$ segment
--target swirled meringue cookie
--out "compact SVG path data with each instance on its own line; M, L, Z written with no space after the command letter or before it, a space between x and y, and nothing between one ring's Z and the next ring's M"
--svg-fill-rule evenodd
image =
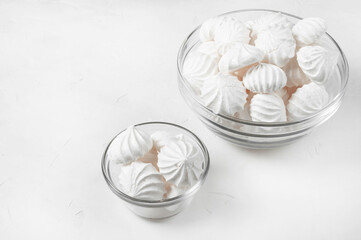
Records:
M247 100L247 96L246 89L243 85L242 82L237 79L237 77L230 75L224 75L220 73L213 77L206 80L201 90L201 98L206 106L213 110L214 113L219 114L219 113L228 115L233 116L237 111L243 110L245 104Z
M163 199L165 193L166 193L164 180L160 173L154 168L152 164L135 161L130 164L131 165L123 166L120 170L119 179L120 189L126 194L132 197L144 200L152 200L154 201Z
M299 65L302 70L310 80L316 83L320 84L324 84L328 80L329 74L335 66L337 62L338 57L338 53L334 51L330 51L320 46L307 46L299 49L297 53L297 60Z
M280 27L285 28L292 29L293 25L293 23L288 20L287 17L282 14L278 12L279 13L268 13L263 15L257 19L253 21L249 21L247 22L247 26L252 29L251 35L252 37L257 36L257 34L261 32L269 29L275 27Z
M294 57L295 53L296 44L291 31L289 28L285 28L277 26L272 28L271 28L258 33L257 39L255 41L255 46L261 49L265 53L264 61L269 63L274 64L280 67L282 67L286 65L290 59Z
M218 63L219 59L207 54L202 53L197 51L195 52L191 52L187 57L184 63L183 70L184 75L187 80L193 88L196 93L199 93L199 90L202 86L205 78L214 75L218 73Z
M301 46L310 45L314 43L325 33L327 29L326 24L324 20L320 18L306 18L297 22L292 29L292 31L293 35L297 42L297 45Z
M248 44L250 39L249 34L250 34L250 30L240 21L234 18L230 17L222 17L221 16L220 21L215 30L215 32L214 41L218 43L220 48L227 46L228 44L232 44L234 42L239 42Z
M288 118L291 122L291 120L299 120L307 117L321 110L328 104L329 98L327 92L324 87L312 82L307 84L302 87L297 89L296 91L291 97L287 106L288 114Z
M107 156L110 161L114 161L118 163L125 164L129 163L143 156L150 151L153 146L153 142L151 138L147 133L137 129L133 126L130 126L123 132L116 137L112 142L107 152Z
M180 141L175 141L165 145L160 151L158 155L158 164L160 173L162 174L168 183L173 184L178 187L190 187L197 183L203 171L204 163L200 153L198 149L189 141L179 140Z
M287 83L287 79L286 75L282 69L272 64L261 63L248 70L246 74L243 79L244 86L251 91L257 93L268 93L273 92L284 87Z
M216 42L212 41L207 41L209 42L203 42L198 46L197 51L204 54L208 55L213 58L215 59L219 59L220 57L218 50L218 46Z
M259 122L282 122L287 120L285 106L283 101L281 97L276 94L256 94L252 99L250 105L250 113L252 121Z
M213 41L214 39L215 34L215 30L221 21L222 20L218 17L214 18L209 19L202 24L199 31L199 37L200 41L205 42L209 41Z
M217 44L218 52L221 56L225 55L228 51L234 47L240 45L238 44L243 44L240 42L231 42L226 44L222 43L218 43L220 42L216 43Z
M253 46L247 44L239 43L233 47L224 55L222 57L219 62L218 66L221 73L226 74L240 70L240 69L261 61L262 60L264 55L262 51L259 49Z
M293 87L293 86L297 87L301 86L310 82L310 81L301 69L298 64L296 56L289 61L287 65L286 65L282 68L286 74L287 78L287 87Z
M152 140L153 138L154 145L158 151L168 143L173 141L177 141L183 138L183 136L182 134L176 135L170 133L166 131L155 131L151 136Z

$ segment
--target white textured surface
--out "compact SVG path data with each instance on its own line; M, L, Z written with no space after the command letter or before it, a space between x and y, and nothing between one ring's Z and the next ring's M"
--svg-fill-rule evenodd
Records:
M360 106L361 78L359 46L360 31L348 31L361 28L360 6L358 1L315 1L311 0L293 1L189 1L79 1L13 1L5 0L0 3L0 239L9 239L158 239L272 239L281 240L298 239L357 240L361 238L361 144L359 140L361 113ZM326 20L331 34L345 51L350 64L350 86L340 109L335 116L308 136L293 145L276 150L258 151L240 149L223 141L207 130L186 105L178 92L176 81L176 55L180 44L192 29L211 16L240 8L269 8L282 10L305 17L318 16ZM100 158L107 144L116 133L132 124L152 120L163 120L181 124L193 131L207 144L211 155L211 167L207 181L188 209L173 218L155 222L142 219L131 213L107 187L100 170Z
M115 161L119 164L127 164L140 158L144 157L153 147L153 141L151 137L148 133L142 131L133 126L130 126L123 132L116 137L109 146L107 154L107 158L111 161Z
M156 169L151 163L146 163L137 161L133 161L129 165L125 165L120 168L120 173L117 180L119 181L119 187L122 191L128 195L139 199L155 201L163 199L164 195L166 192L164 179Z
M167 182L181 188L189 188L196 184L200 179L201 174L204 172L204 161L202 157L201 153L193 143L184 139L179 139L178 141L168 142L164 147L160 149L158 156L158 163L159 171L164 177Z

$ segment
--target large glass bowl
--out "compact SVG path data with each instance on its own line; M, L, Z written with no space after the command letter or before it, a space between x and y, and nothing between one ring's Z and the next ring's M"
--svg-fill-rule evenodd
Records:
M127 207L136 214L142 217L156 219L169 217L178 213L191 203L192 200L201 187L206 178L210 165L210 160L208 151L206 147L196 135L190 131L180 126L171 123L163 122L148 122L135 125L136 128L150 134L154 133L156 131L165 131L175 136L181 134L195 145L201 154L204 164L204 170L198 182L184 193L175 197L158 201L151 201L134 198L122 192L118 179L121 166L113 161L110 161L107 156L108 148L116 137L110 142L103 155L101 163L102 171L107 184L114 193L116 195L123 200ZM124 130L117 135L117 136L123 132Z
M254 122L220 114L216 114L210 109L204 106L200 98L195 94L190 85L183 75L183 65L188 53L200 43L198 36L200 26L198 26L184 41L179 50L177 59L178 77L178 84L181 94L188 105L198 116L201 121L213 132L222 138L228 141L244 147L253 148L273 148L288 144L304 136L309 133L316 127L328 120L338 109L343 98L348 81L349 70L347 61L343 52L334 39L327 33L319 40L318 44L325 47L339 52L340 56L338 59L337 65L332 71L331 77L325 86L331 100L328 105L318 112L304 119L290 122L269 123L261 122ZM279 11L256 9L250 10L240 10L222 14L221 16L225 15L234 17L244 22L255 19L269 12L279 12ZM281 12L292 22L296 22L302 18L287 13Z

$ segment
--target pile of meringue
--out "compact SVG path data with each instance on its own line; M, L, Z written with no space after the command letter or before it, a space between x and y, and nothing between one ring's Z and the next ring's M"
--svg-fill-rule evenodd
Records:
M183 193L193 186L199 181L204 169L204 160L200 151L188 137L181 134L174 136L164 131L159 131L155 132L151 135L132 126L130 126L113 140L107 151L107 158L112 161L120 165L119 182L120 190L127 195L138 199L155 201L167 199L175 197Z
M256 19L244 23L232 17L223 16L210 19L203 23L199 30L200 44L190 51L183 65L183 73L187 81L206 107L210 108L214 113L226 115L259 122L279 122L299 120L310 116L323 109L329 103L329 97L324 85L329 79L330 74L337 65L338 57L338 52L321 46L317 44L326 31L325 20L318 18L306 18L293 24L282 13L268 13Z

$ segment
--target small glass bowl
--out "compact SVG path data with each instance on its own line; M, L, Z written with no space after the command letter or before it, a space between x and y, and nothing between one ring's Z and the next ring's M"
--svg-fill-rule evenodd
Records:
M279 122L275 123L255 122L215 113L210 109L204 106L200 98L195 94L187 80L185 78L182 71L184 62L189 52L200 43L198 37L200 26L198 26L184 41L179 50L177 59L178 77L178 84L181 94L188 105L198 116L201 121L213 132L222 138L228 141L244 147L253 148L273 148L288 144L304 136L309 133L316 127L328 120L338 109L343 98L348 81L349 71L347 60L343 52L336 42L327 32L318 42L321 46L338 51L340 56L338 59L337 65L330 76L331 78L325 86L331 100L328 105L318 112L304 119L290 122ZM290 14L278 11L259 9L251 9L249 10L240 10L226 13L219 16L231 16L244 22L254 19L270 12L279 12L283 14L294 23L302 18Z
M142 217L156 219L164 218L172 216L178 213L188 206L205 181L210 165L210 159L208 151L206 147L200 139L192 132L178 125L165 122L148 122L135 125L136 128L148 133L151 134L157 131L165 131L175 135L182 134L189 140L193 142L200 152L204 163L204 170L198 182L184 193L178 196L171 198L158 201L151 201L138 199L130 196L122 192L119 187L118 176L120 172L120 165L108 160L107 153L109 147L115 138L125 130L116 135L108 145L103 155L101 163L102 171L107 184L116 195L123 200L127 207L136 214Z

